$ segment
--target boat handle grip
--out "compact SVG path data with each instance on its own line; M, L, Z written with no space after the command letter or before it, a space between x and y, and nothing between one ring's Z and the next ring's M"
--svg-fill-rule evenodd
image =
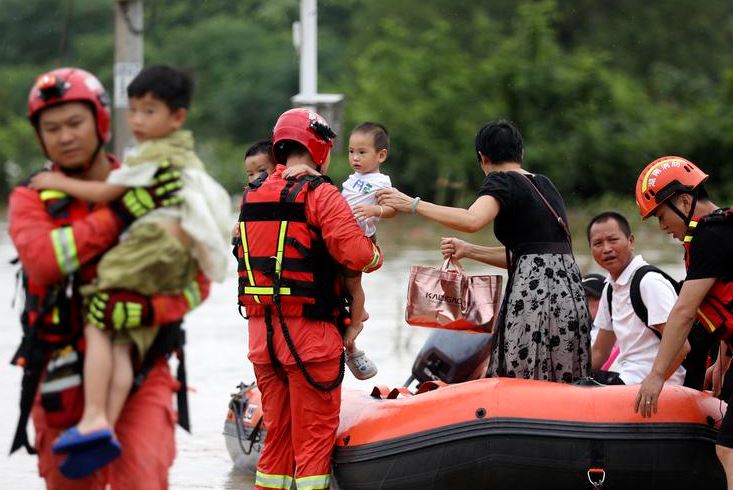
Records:
M599 489L603 486L605 479L606 474L604 469L600 468L590 468L587 472L587 476L588 480L595 489Z

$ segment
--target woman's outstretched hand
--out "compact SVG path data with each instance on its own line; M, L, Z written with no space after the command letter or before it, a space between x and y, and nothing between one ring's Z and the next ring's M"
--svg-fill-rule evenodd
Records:
M445 260L451 257L457 260L466 257L467 249L467 242L454 237L442 237L440 246L442 255Z
M412 212L412 206L415 199L401 192L393 186L392 188L382 189L377 192L377 196L378 204L382 206L388 206L398 211L407 213Z

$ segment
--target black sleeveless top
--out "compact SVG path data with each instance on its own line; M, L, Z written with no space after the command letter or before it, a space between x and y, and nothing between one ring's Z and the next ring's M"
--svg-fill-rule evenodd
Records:
M478 192L478 196L491 195L499 201L501 208L494 222L494 231L498 240L509 249L515 250L518 245L534 242L566 242L566 235L556 219L523 175L513 171L491 172L485 178ZM567 224L567 213L563 199L553 184L546 176L538 174L527 174L557 213Z

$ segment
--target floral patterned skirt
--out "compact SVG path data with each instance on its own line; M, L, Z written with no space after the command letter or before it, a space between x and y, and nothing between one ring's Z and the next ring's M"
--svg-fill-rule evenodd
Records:
M501 312L495 331L494 344L487 375L564 382L572 382L590 375L590 338L591 322L582 285L580 272L572 255L564 254L543 253L522 255L517 261L512 280L507 286Z

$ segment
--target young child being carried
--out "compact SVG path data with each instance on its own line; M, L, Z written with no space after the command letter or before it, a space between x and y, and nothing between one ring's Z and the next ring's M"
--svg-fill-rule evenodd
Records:
M243 160L245 172L247 174L248 182L251 183L265 171L269 176L274 170L276 164L273 158L272 151L272 141L268 139L258 141L250 146L246 151Z
M245 152L243 163L245 173L247 176L247 183L251 183L265 172L269 176L274 171L276 164L273 157L272 150L272 143L271 139L264 139L256 142L249 147ZM236 241L240 236L240 230L238 222L232 230L231 234L232 238L232 245L236 247Z
M350 206L358 223L366 236L376 242L376 226L380 219L396 216L396 211L390 207L378 205L376 201L376 190L392 187L389 175L381 173L381 166L387 158L389 150L389 135L385 127L378 123L366 122L355 127L351 132L349 139L348 157L350 166L354 171L342 185L342 194ZM365 296L361 281L362 272L342 269L342 276L345 288L351 297L350 308L351 324L344 338L347 355L347 365L357 379L364 380L373 377L377 372L376 365L367 357L363 351L357 348L354 341L363 328L363 323L368 317L365 308ZM307 166L295 166L284 171L283 178L292 177L306 173L313 175L319 175L317 171Z
M83 294L119 289L130 290L145 295L180 293L194 278L200 268L211 280L222 281L226 274L229 254L227 244L230 220L229 194L206 173L204 165L194 152L192 132L181 129L186 119L193 88L192 80L182 72L163 64L143 69L128 87L129 105L127 122L138 144L126 157L124 163L109 174L106 182L83 181L69 178L60 173L42 172L32 179L31 186L37 189L55 189L90 202L113 202L131 187L147 184L160 169L181 173L183 186L179 193L182 205L156 210L135 221L123 236L121 242L106 253L99 262L97 283L84 289ZM119 448L113 429L132 386L135 366L140 366L156 336L157 329L142 326L134 329L111 331L94 317L100 306L91 301L84 332L87 345L84 368L85 407L79 424L63 433L53 446L54 452L67 454L96 443L112 444Z

